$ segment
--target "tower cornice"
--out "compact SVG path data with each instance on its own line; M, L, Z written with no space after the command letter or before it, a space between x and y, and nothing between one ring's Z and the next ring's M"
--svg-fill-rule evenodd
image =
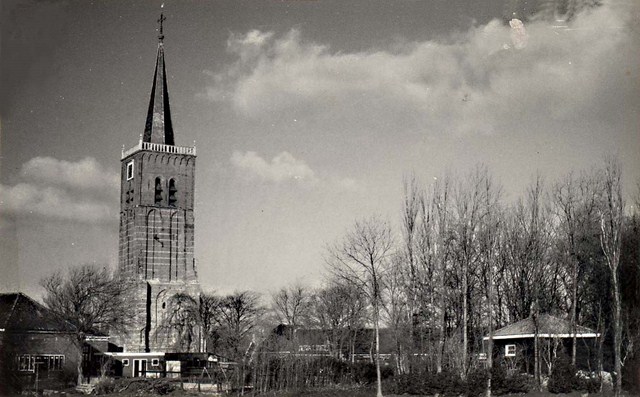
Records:
M182 146L170 145L140 141L139 140L138 144L131 148L126 150L122 149L121 159L124 159L140 151L149 151L163 153L176 154L196 156L196 146Z

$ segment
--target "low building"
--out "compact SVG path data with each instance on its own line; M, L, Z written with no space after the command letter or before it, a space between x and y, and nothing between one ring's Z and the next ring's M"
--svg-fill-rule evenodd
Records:
M165 376L165 352L103 352L105 366L108 366L108 375L119 377L151 377L156 378Z
M303 356L332 356L350 362L374 362L375 356L375 330L371 328L359 328L351 330L346 329L339 332L342 339L342 343L331 342L332 339L337 339L335 330L315 328L295 328L281 323L273 331L266 343L266 350L278 354L289 354ZM380 341L380 358L384 365L390 364L394 351L394 344L392 330L382 327L379 331Z
M570 321L547 314L541 314L535 318L529 317L504 327L495 331L492 338L494 343L494 357L504 362L508 367L514 371L530 373L534 373L535 349L535 339L538 339L539 358L543 372L549 372L556 357L560 355L571 355L574 332ZM596 343L599 334L593 330L583 326L577 325L575 331L576 343L576 366L580 369L588 369L588 363L595 363L595 355L597 350ZM485 353L489 335L483 338Z
M73 325L61 318L39 303L22 293L2 293L0 299L0 396L19 390L28 390L59 389L75 385L77 378L77 364L81 353L80 348L75 341L75 329Z

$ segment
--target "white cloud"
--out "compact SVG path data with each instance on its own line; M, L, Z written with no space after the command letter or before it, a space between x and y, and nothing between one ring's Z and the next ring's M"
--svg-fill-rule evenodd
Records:
M119 190L118 176L105 170L92 158L86 158L77 162L72 162L46 157L36 157L23 164L21 171L22 181L12 186L0 185L0 208L4 214L21 216L40 217L87 223L113 222L117 220L117 198Z
M312 183L316 181L316 177L314 172L304 161L296 159L289 153L284 151L275 156L270 162L266 160L253 151L248 151L244 153L236 151L231 155L231 163L237 168L241 170L247 175L251 177L255 177L263 181L278 183L289 181L295 181L307 183Z
M376 50L348 53L334 53L328 46L304 41L296 29L279 38L269 32L252 31L243 36L234 34L228 43L228 50L237 55L238 61L216 75L207 93L212 100L229 100L236 110L246 116L264 119L280 117L283 112L298 111L310 117L318 117L330 127L340 128L340 123L363 125L371 132L385 133L422 132L431 134L508 133L512 131L541 132L571 123L576 129L595 125L606 126L618 119L619 109L639 100L639 80L628 71L637 70L636 60L639 56L638 31L634 26L632 5L618 6L606 5L578 16L567 29L558 29L543 21L528 23L517 32L499 20L474 28L448 42L436 41L408 43L400 50ZM514 45L513 35L518 36L518 45Z
M280 183L293 182L307 186L314 186L331 187L336 188L340 191L358 191L363 188L359 182L352 178L345 178L334 176L323 175L319 176L307 165L305 161L296 158L288 152L284 151L278 154L269 161L266 160L256 152L252 151L242 152L234 151L230 160L233 166L244 174L248 178L276 184Z
M88 157L76 162L61 160L50 157L36 157L23 164L20 175L25 179L40 184L58 186L63 186L70 189L82 191L119 192L119 178L117 174L107 172L103 168L94 158Z

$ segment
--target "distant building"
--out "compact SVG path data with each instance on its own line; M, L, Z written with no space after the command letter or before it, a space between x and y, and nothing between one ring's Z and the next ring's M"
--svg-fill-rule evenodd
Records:
M73 325L59 317L42 305L22 293L0 293L0 395L5 395L14 390L56 389L74 385L77 378L77 363L81 353L80 348L75 342L75 329Z
M136 280L137 292L131 303L137 308L137 313L126 335L119 335L125 352L150 353L149 357L140 356L132 365L139 364L141 369L153 366L152 362L161 353L173 350L176 342L175 331L163 326L163 321L169 309L170 298L177 293L186 293L196 297L200 292L194 250L194 206L196 149L190 146L175 146L166 75L161 15L155 71L144 132L136 146L121 153L121 200L119 242L119 271L127 280Z
M263 351L283 355L314 356L330 356L350 362L374 362L375 356L375 330L371 328L359 328L351 330L344 330L342 341L339 345L337 341L331 342L334 331L328 329L312 328L299 328L293 329L290 325L280 324L273 331L272 335L267 340ZM389 363L395 352L392 329L382 328L380 332L380 357L382 362Z
M571 356L572 346L574 333L570 321L547 314L540 314L536 319L529 317L495 331L493 335L494 348L493 348L494 356L504 361L509 367L520 372L533 373L535 357L534 350L534 338L538 338L539 352L543 370L549 367L555 358L561 354ZM577 324L575 334L577 340L576 351L576 364L578 368L585 367L588 362L595 363L596 348L594 343L600 334L586 327ZM485 348L489 337L483 337Z

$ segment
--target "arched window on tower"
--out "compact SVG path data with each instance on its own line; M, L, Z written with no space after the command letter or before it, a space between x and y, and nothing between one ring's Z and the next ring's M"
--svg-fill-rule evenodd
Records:
M177 205L177 190L176 186L175 181L174 179L170 179L169 184L169 191L168 206L171 207L176 207Z
M162 181L160 177L155 178L155 187L154 204L157 205L161 205L162 201Z

